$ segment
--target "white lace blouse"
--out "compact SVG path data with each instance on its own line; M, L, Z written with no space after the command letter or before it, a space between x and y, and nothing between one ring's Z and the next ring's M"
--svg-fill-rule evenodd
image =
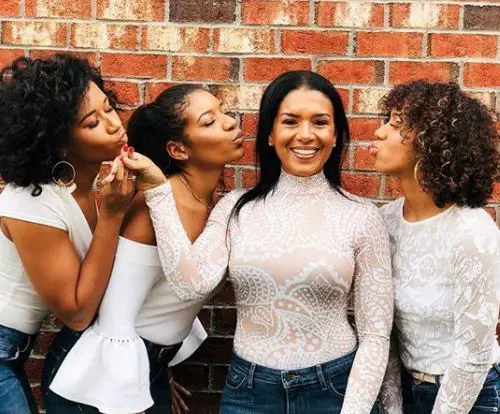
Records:
M500 357L495 331L499 314L500 292L500 231L485 211L481 209L461 208L454 206L435 216L419 222L407 222L402 215L404 199L399 199L381 208L391 239L395 303L395 330L397 335L400 360L406 369L437 375L444 375L432 413L468 413L478 396L489 369ZM402 413L398 374L398 355L391 352L391 359L383 391L385 412Z
M160 257L167 278L180 299L189 300L206 296L219 284L228 270L236 294L237 322L234 344L235 353L248 361L276 369L297 369L317 365L340 357L358 348L349 379L342 413L368 413L375 402L387 363L393 311L393 302L389 244L386 228L377 208L371 204L342 196L332 189L323 174L302 178L289 175L282 171L276 189L263 201L253 202L244 206L238 219L234 219L227 225L231 210L242 193L239 189L224 197L213 211L202 234L192 246L177 214L171 187L168 183L146 192L146 199L154 225ZM353 292L357 336L348 322L347 315L348 297Z

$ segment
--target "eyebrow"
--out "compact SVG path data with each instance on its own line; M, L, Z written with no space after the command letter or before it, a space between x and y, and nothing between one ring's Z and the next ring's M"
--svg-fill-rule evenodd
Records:
M84 121L87 118L92 115L97 111L95 109L91 111L83 117L80 121L78 125L81 125ZM108 101L108 97L105 97L103 101L103 103L106 103Z
M284 113L280 115L280 117L285 116L294 117L292 118L297 118L300 116L292 113ZM321 113L313 115L313 117L319 117L326 116L330 118L330 114L326 113Z

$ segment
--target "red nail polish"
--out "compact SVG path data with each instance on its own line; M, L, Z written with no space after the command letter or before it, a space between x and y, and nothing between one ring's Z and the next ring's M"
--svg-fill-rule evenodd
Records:
M127 144L126 143L123 147L123 149L124 151L128 151L129 148Z
M128 152L133 153L134 151L134 147L128 147Z

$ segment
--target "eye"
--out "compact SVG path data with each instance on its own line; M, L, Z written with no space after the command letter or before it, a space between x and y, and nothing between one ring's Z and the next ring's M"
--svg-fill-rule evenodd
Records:
M215 119L213 119L209 121L204 124L205 127L208 127L214 124L215 123Z
M298 122L294 119L292 118L288 118L283 120L283 124L288 125L294 125Z
M104 110L105 113L109 113L114 111L114 108L110 106L110 107Z
M329 124L329 121L326 119L320 119L315 121L315 124L319 126L324 126Z
M88 125L87 124L87 128L92 129L96 128L99 124L99 121L96 117L96 120L92 123Z

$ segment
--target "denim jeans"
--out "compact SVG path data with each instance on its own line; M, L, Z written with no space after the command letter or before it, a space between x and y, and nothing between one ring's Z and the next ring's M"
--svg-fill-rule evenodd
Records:
M420 381L411 377L409 373L403 369L402 374L403 401L405 414L431 414L440 386L440 381L436 384ZM496 363L489 371L482 389L473 407L469 412L470 414L491 413L500 413L500 364Z
M35 339L35 335L28 335L16 330L0 325L0 414L38 414L36 405L24 367L24 364L32 350Z
M349 375L355 356L355 351L347 355L332 361L319 365L302 369L282 371L265 367L251 363L233 354L226 380L221 403L220 414L335 414L341 411ZM372 410L372 414L379 413L376 405Z
M79 413L94 414L99 414L98 408L74 402L66 399L52 392L49 388L51 382L58 370L64 359L80 336L82 332L75 332L65 326L58 334L54 340L47 355L42 374L42 390L45 407L47 414L75 414ZM145 412L149 414L170 414L171 406L170 389L169 382L167 361L163 364L150 363L150 388L154 404L150 409ZM150 342L145 341L148 352L152 345Z

